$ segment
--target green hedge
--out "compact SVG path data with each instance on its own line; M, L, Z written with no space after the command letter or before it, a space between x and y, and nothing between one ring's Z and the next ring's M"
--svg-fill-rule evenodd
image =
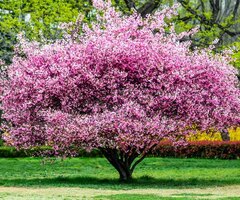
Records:
M9 158L24 157L37 156L41 156L44 152L48 151L47 155L49 156L53 156L54 155L52 150L48 147L38 147L26 150L17 150L16 148L7 146L0 146L0 157L5 158ZM78 155L80 157L102 157L102 155L100 151L96 149L95 149L90 152L86 152L85 150L79 150Z
M158 148L148 156L163 157L189 158L208 158L231 159L240 159L240 142L224 142L220 141L218 142L204 141L199 142L192 142L185 146L174 147L168 142L161 143ZM41 156L41 152L45 152L48 151L49 156L53 155L51 148L47 147L34 148L29 150L21 150L19 151L12 147L2 146L0 149L0 157L8 158L23 157L28 157L34 155ZM101 151L95 149L90 152L86 152L85 150L79 150L78 157L102 157Z
M50 149L46 147L37 148L34 148L30 150L17 150L16 148L7 146L0 146L0 157L5 158L9 158L24 157L28 157L45 150Z
M0 157L4 158L8 158L23 157L27 157L27 156L26 152L22 150L18 151L15 148L6 146L1 146L0 149Z

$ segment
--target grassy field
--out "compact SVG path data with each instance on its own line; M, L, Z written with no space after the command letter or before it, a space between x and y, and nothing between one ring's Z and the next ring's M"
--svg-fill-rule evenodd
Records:
M0 159L0 199L98 199L110 199L117 200L128 199L132 200L143 199L169 199L222 199L240 199L240 160L215 160L191 159L146 158L137 168L134 174L134 179L131 183L120 184L118 181L118 175L114 169L107 162L104 158L81 158L67 159L63 161L59 160L52 162L48 160L43 164L43 160L35 158L17 158L15 159Z

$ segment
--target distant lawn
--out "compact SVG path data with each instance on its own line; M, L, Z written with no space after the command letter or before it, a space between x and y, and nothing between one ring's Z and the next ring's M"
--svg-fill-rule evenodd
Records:
M38 158L22 158L10 159L2 158L0 161L0 186L13 186L36 187L71 187L111 189L156 188L189 188L202 187L200 188L215 186L235 185L240 184L240 160L216 160L194 159L181 159L159 158L146 158L136 169L134 173L134 180L130 183L120 184L118 181L118 174L108 162L103 158L81 158L67 159L63 161L57 160L53 163L41 164L42 160Z

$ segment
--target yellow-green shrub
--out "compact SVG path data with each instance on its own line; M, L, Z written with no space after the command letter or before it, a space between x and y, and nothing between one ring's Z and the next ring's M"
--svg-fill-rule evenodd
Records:
M222 141L221 136L222 135L218 132L216 133L201 133L193 134L188 137L188 141ZM229 129L230 140L233 141L240 141L240 128L235 129L237 130L231 129Z
M232 130L234 129L229 130L230 137L231 141L240 141L240 128L235 129L237 130Z

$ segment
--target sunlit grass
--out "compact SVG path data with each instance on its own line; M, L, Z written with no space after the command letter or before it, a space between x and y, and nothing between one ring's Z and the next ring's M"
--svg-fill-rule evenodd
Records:
M14 159L0 159L0 185L5 186L47 187L67 187L98 188L118 189L137 188L171 188L175 187L183 188L218 186L240 184L240 160L223 160L189 159L152 158L146 158L136 169L134 173L134 179L132 182L123 184L119 183L117 173L111 165L103 158L81 158L67 159L63 161L57 160L53 163L42 164L41 159L35 158L18 158Z

